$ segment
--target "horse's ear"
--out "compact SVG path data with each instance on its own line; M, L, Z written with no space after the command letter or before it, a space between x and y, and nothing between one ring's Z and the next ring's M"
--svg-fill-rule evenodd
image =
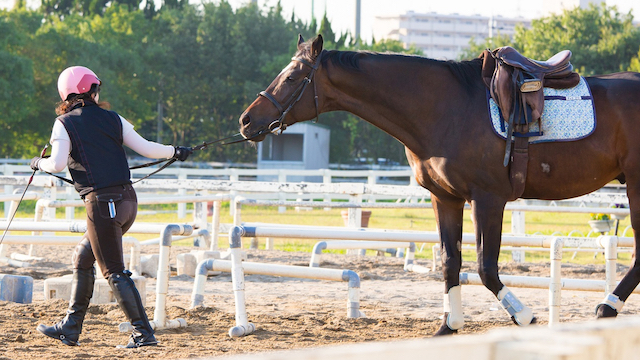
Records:
M298 37L298 42L297 47L300 48L300 46L304 43L304 39L300 33Z
M319 56L323 49L323 38L321 34L317 34L319 35L313 40L311 48L311 52L314 59L315 58Z

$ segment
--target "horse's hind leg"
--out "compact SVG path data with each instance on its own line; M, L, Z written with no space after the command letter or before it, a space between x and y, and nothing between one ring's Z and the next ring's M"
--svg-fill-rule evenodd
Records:
M445 335L456 333L464 324L459 278L461 266L461 249L464 200L456 199L448 199L444 200L432 195L432 202L435 213L441 240L441 248L443 252L442 261L445 284L444 303L444 318L441 326L434 336Z
M640 249L640 245L638 231L640 228L640 181L634 181L631 176L627 176L628 180L627 189L627 194L629 199L631 224L634 230L635 246L632 265L613 292L606 295L604 300L596 306L596 318L615 317L623 307L624 303L640 282L640 262L638 258Z
M500 281L498 273L498 261L500 250L502 230L502 224L505 202L496 197L488 193L486 196L472 201L472 212L474 220L478 258L478 268L479 275L483 283L498 299L502 307L512 318L518 325L527 326L533 321L533 315L531 309L521 303L511 291Z

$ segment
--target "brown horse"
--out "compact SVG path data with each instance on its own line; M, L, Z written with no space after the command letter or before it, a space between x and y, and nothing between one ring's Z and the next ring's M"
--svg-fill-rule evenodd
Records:
M458 62L433 60L421 57L392 54L323 50L322 36L307 42L299 37L298 50L291 61L239 118L242 136L253 141L262 141L267 134L284 130L287 125L316 118L319 113L342 110L356 115L390 134L405 146L407 158L418 183L430 191L444 253L442 258L445 283L444 320L436 335L455 333L464 324L460 293L461 243L464 205L467 201L471 206L476 237L479 274L483 283L498 299L505 310L518 325L528 325L535 319L530 309L521 303L499 279L498 266L504 207L513 194L508 167L503 166L506 142L494 134L489 119L485 85L481 77L480 59ZM586 78L592 92L598 122L595 131L585 139L569 142L552 142L533 144L529 148L528 173L522 198L551 200L571 198L595 191L614 179L626 180L633 229L640 227L640 73L619 73ZM633 265L613 293L596 307L597 317L614 317L640 281L640 264L634 259ZM636 236L636 255L640 244Z

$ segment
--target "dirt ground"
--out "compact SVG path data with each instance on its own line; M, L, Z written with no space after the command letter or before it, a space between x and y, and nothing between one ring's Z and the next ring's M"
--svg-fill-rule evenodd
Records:
M205 306L189 309L194 279L187 276L171 276L166 311L169 319L184 318L189 326L185 328L157 330L159 346L130 350L115 349L115 345L127 343L128 334L118 332L118 325L126 319L116 304L91 305L85 320L79 348L66 346L37 332L34 328L41 323L51 325L62 318L68 303L63 300L44 300L44 279L72 273L70 263L72 247L40 246L33 255L44 258L27 268L16 268L0 263L0 274L28 275L34 278L33 302L29 305L0 301L0 359L174 359L203 358L360 342L430 337L441 324L443 283L441 273L416 274L403 272L403 259L386 256L368 256L324 255L322 267L355 270L361 277L360 306L366 318L347 319L347 283L247 275L245 286L249 321L256 325L256 332L235 340L228 336L228 330L235 325L233 296L230 275L225 273L209 277L205 286ZM462 290L465 325L459 334L479 334L498 327L516 327L500 307L493 295L482 286L466 285ZM594 319L594 307L604 297L604 293L562 291L561 322L575 322ZM520 300L533 309L538 321L535 326L548 326L548 290L512 288ZM248 261L308 266L310 254L247 249ZM563 277L604 279L604 265L563 265ZM549 276L548 264L524 264L506 263L501 266L501 274ZM149 318L154 318L156 280L148 277L146 305ZM621 317L640 314L640 296L632 295L621 313ZM173 247L171 261L174 267L176 254L189 251L194 248ZM27 253L25 246L10 246L7 252ZM157 247L144 247L142 254L157 254ZM465 263L463 271L476 272L475 263ZM419 260L419 265L432 266L429 260ZM624 266L618 266L619 275L627 271Z

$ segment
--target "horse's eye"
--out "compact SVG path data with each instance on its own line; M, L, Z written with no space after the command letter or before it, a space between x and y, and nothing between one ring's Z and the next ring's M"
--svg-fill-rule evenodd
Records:
M290 76L286 78L286 81L290 83L294 82L296 80L291 76Z

